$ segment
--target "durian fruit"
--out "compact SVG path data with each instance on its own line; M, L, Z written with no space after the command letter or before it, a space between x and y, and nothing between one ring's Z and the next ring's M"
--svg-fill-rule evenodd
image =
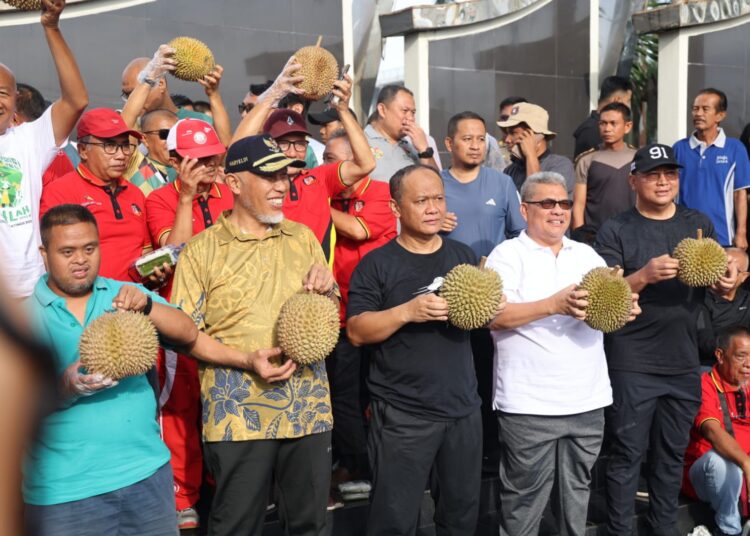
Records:
M176 63L176 67L172 73L176 78L187 81L196 81L213 72L215 65L214 55L204 42L185 36L175 38L167 44L176 51L173 57Z
M85 329L80 339L79 348L81 363L87 370L89 374L99 374L117 380L125 377L143 374L153 367L156 361L159 344L157 331L154 324L144 315L135 311L106 313L92 321Z
M476 329L484 326L493 319L501 302L503 287L502 280L498 273L491 269L478 267L467 264L460 264L451 269L446 276L440 291L440 296L447 301L449 310L448 314L449 320L452 324L461 329L468 330Z
M7 4L19 10L24 11L37 11L41 9L41 0L2 0Z
M294 76L303 76L304 80L296 85L303 90L302 97L309 100L318 100L324 97L332 90L334 82L339 78L339 67L336 59L330 52L319 46L308 46L295 51L294 56L301 67Z
M591 328L607 333L618 330L626 324L631 314L632 306L632 291L629 284L621 274L619 267L612 268L602 267L597 267L585 274L579 288L589 292L587 299L588 303L585 321Z
M685 238L677 244L672 256L679 261L678 279L686 285L693 287L704 287L714 285L726 272L728 260L726 253L720 244L711 238L703 238L702 229L698 229L697 239Z
M301 365L308 365L325 359L333 350L338 340L340 326L338 308L332 300L322 295L304 292L292 295L282 306L277 321L277 333L278 343L284 355Z

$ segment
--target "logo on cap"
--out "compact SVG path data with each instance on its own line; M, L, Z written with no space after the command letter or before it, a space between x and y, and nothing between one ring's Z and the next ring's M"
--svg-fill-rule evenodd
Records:
M268 146L272 151L276 152L280 152L280 149L278 145L274 139L270 138L265 138L264 136L263 141L267 147Z
M207 137L205 133L203 132L197 131L199 132L195 132L193 136L193 140L196 144L201 145L205 144L207 141Z
M294 123L294 119L290 116L288 116L287 119L287 124L289 125L293 125Z

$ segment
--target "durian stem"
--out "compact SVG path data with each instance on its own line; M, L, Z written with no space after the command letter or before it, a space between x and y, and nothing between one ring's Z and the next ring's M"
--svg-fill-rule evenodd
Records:
M318 47L322 46L321 45L323 36L321 35L319 35L315 46Z
M479 265L477 266L481 269L484 269L487 261L487 257L486 256L482 256L480 259Z
M702 228L699 228L697 231L697 239L700 240L703 238L703 232Z

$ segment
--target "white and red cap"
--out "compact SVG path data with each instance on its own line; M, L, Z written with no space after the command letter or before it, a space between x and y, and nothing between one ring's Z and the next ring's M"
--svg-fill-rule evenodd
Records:
M198 119L187 118L178 121L169 131L166 142L168 151L174 150L182 157L195 159L210 156L222 154L226 152L226 147L221 143L215 130L209 123Z

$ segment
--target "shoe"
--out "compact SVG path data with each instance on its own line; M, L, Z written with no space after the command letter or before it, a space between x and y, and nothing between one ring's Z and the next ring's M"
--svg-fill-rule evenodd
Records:
M194 529L200 527L200 520L199 516L197 512L193 507L190 507L185 509L177 511L177 515L178 527L179 530Z

